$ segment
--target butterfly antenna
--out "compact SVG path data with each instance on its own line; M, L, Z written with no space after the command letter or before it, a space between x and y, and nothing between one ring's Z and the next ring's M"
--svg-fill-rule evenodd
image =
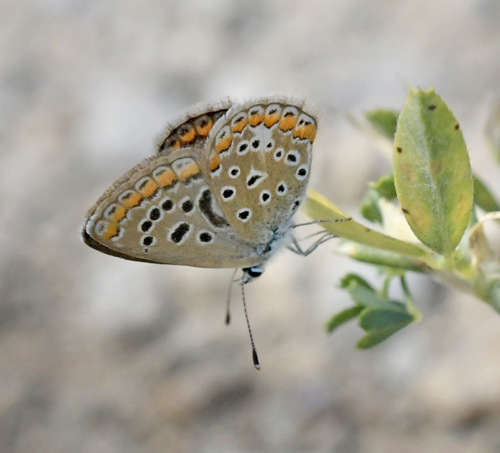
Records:
M289 227L292 228L296 228L304 226L313 225L323 223L329 223L344 222L352 220L351 216L350 218L332 219L320 219L308 222L298 224L294 224Z
M230 305L231 295L232 284L238 280L234 280L234 277L238 269L235 269L232 275L228 290L228 294L226 308L226 314L225 321L226 325L229 325L231 321Z
M246 302L245 297L245 293L244 289L245 285L244 278L244 274L241 281L242 292L242 296L245 316L249 333L251 343L252 351L252 355L254 366L257 370L260 370L260 365L252 333L248 316Z

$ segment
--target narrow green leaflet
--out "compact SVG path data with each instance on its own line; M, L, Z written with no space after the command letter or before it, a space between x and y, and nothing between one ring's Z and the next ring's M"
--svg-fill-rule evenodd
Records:
M326 326L326 329L328 333L332 332L340 326L349 321L357 317L360 312L365 308L361 306L353 306L342 311L331 317Z
M356 347L360 349L367 349L375 346L386 340L386 339L394 334L411 323L411 319L400 323L391 325L378 329L369 331L357 342Z
M383 219L381 211L379 205L380 194L374 189L369 189L361 203L360 210L361 213L364 218L369 221L375 223L383 224Z
M381 177L380 177L378 181L374 183L369 183L370 187L374 189L382 196L388 200L394 200L397 196L395 188L394 177L393 173L390 173Z
M367 227L351 219L343 222L324 222L320 224L324 229L342 238L384 250L416 257L420 257L424 258L430 256L427 251L417 245L390 237ZM308 189L308 197L303 204L302 208L309 217L316 220L350 219L348 215L344 213L337 207L327 199L311 189Z
M487 212L496 211L500 211L500 206L486 185L476 176L474 176L474 201L476 205Z
M497 99L489 116L488 121L486 125L486 137L490 145L492 151L498 162L500 163L500 100Z
M374 129L383 136L391 140L393 140L396 130L397 123L399 112L393 110L387 109L377 109L365 113L365 117L373 128Z
M405 311L404 310L404 306L400 309L386 309L384 310L376 308L365 309L359 319L359 323L362 328L367 331L376 330L403 323L409 324L413 320L413 316Z
M448 255L456 248L467 226L473 204L473 184L470 164L466 146L459 124L440 96L431 89L426 91L411 88L403 109L400 115L394 145L393 158L395 185L399 200L409 226L421 242L431 249L443 255Z

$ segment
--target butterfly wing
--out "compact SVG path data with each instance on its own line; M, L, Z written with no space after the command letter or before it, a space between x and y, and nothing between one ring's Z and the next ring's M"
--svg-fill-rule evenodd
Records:
M167 125L164 131L157 141L157 154L162 155L166 155L173 150L190 147L196 149L202 149L211 130L220 117L221 118L233 104L229 99L212 104L200 103L190 108L176 119Z
M314 115L304 106L304 102L281 97L273 97L254 100L243 104L234 105L218 121L212 129L206 142L201 167L226 218L237 233L244 239L253 243L264 243L270 240L276 233L284 230L304 197L309 179L312 147L317 128L317 121Z
M146 262L216 268L214 267L231 268L258 264L261 260L254 247L241 239L227 221L193 156L200 152L190 148L171 151L167 156L156 156L145 160L116 181L103 195L87 215L82 234L85 243L101 252L127 259Z

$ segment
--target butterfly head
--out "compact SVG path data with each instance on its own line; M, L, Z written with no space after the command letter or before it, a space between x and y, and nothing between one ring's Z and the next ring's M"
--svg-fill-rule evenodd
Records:
M245 284L249 283L255 279L261 276L264 271L263 267L260 265L256 266L247 267L242 269L243 274L242 279L242 283Z

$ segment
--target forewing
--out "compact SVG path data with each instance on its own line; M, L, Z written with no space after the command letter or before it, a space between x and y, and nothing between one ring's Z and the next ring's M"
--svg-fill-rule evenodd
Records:
M166 156L159 156L147 159L131 170L111 186L88 213L82 233L84 242L101 252L131 260L200 267L239 267L255 264L260 261L253 247L241 239L229 224L211 191L193 156L195 150L188 148L175 151Z
M219 120L211 131L206 143L201 166L228 221L241 237L253 243L264 243L271 239L275 233L285 229L289 220L297 210L305 194L310 173L312 145L317 131L317 119L304 105L304 101L291 100L290 98L273 97L254 100L243 104L235 105Z
M233 104L229 99L212 104L201 103L189 108L186 112L167 125L165 129L157 141L157 154L162 155L167 155L173 150L185 148L192 148L198 151L202 149L211 130L219 118L221 118Z

